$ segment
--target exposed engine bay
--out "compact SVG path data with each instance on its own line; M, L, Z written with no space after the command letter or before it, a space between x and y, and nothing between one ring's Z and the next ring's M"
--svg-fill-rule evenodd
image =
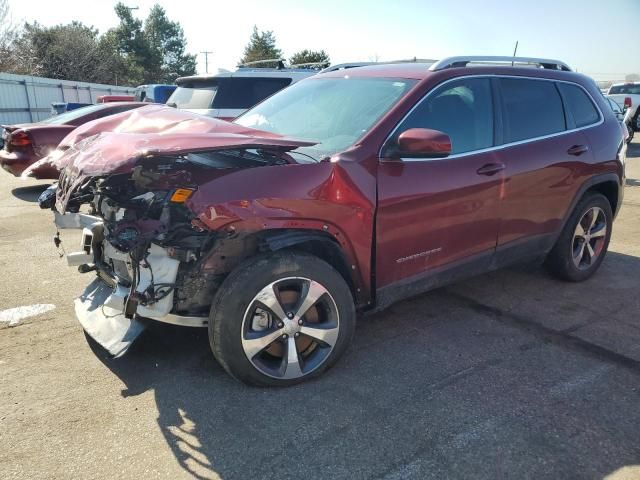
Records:
M213 293L229 271L220 260L213 269L210 257L221 248L228 252L230 243L239 243L238 248L246 250L243 238L233 239L229 232L218 232L207 229L188 206L188 201L201 183L237 170L262 166L285 164L291 161L285 153L254 149L238 149L187 153L177 156L153 156L140 158L131 172L89 177L81 182L74 181L70 169L64 170L58 185L46 190L39 199L40 207L55 210L57 228L82 228L81 251L66 254L69 266L77 266L81 273L95 272L98 277L76 303L76 314L87 331L115 355L121 355L143 329L142 318L189 326L206 326ZM96 324L108 323L108 332L96 331ZM63 248L59 230L54 238L57 248ZM83 301L89 305L84 313L81 309ZM91 318L83 323L83 315Z
M54 244L66 255L68 264L77 267L80 273L93 273L97 276L75 302L76 315L85 330L113 355L122 355L142 331L148 319L186 326L206 326L213 295L225 277L244 256L257 250L255 236L238 234L233 227L223 229L224 222L233 223L232 215L215 224L212 219L211 193L215 197L218 190L214 185L221 177L252 168L316 162L302 154L292 157L292 150L314 144L159 105L151 105L86 123L69 134L51 154L37 162L61 172L58 184L43 192L39 200L40 207L54 210L57 229ZM80 251L67 253L59 229L82 229Z

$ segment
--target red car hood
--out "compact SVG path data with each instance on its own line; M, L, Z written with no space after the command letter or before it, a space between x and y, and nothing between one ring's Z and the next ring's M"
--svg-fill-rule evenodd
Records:
M56 198L56 207L59 212L64 212L73 192L90 177L131 172L140 159L157 157L159 161L166 161L166 156L198 151L263 148L276 151L287 151L303 146L311 146L313 142L295 140L271 133L244 127L235 124L164 106L152 105L84 124L69 134L60 144L58 150L26 169L23 175L29 175L30 170L42 167L45 161L61 172Z
M311 146L313 142L301 141L215 119L165 106L153 105L91 122L77 128L61 141L57 154L45 158L60 170L65 169L75 178L129 172L140 158L149 156L179 154L188 152L240 148L267 148L272 150L287 151L303 146Z

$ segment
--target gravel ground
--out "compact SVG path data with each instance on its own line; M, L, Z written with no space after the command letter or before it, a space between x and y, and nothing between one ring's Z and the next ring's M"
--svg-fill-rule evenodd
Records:
M352 349L336 367L319 380L290 389L255 389L235 382L213 361L205 331L158 326L146 331L126 356L114 361L87 341L73 314L72 301L89 280L60 260L51 240L54 231L50 212L40 211L35 202L45 183L25 182L0 172L0 392L0 478L241 478L421 478L596 478L623 479L640 478L640 177L640 141L630 146L625 203L616 223L609 253L598 275L583 284L557 282L538 267L519 267L488 274L399 303L386 311L360 320ZM40 304L42 313L10 324L7 309Z

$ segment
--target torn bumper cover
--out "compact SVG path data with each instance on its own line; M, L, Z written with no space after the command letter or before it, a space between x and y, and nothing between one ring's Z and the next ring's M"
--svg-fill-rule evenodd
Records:
M116 357L124 354L133 342L144 331L149 319L176 325L194 327L203 327L207 325L208 317L184 316L171 313L173 298L173 292L151 305L141 305L136 299L149 287L152 274L157 282L175 283L179 262L168 257L164 249L156 245L152 245L147 260L148 269L142 269L139 281L134 285L107 267L109 263L120 262L122 273L126 256L117 250L104 240L104 226L100 217L79 213L62 215L55 212L55 224L60 229L82 229L81 251L66 254L68 266L85 265L92 270L96 270L98 276L75 301L75 313L84 330L97 342ZM102 258L97 258L96 249L102 251Z
M84 330L96 341L110 353L116 357L123 355L134 341L145 328L146 324L135 318L127 318L122 311L107 306L108 300L116 292L100 278L96 278L75 301L75 313Z

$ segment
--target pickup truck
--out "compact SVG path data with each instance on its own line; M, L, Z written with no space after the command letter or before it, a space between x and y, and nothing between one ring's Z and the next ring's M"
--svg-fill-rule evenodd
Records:
M640 82L634 82L632 83L621 83L612 85L605 96L616 102L621 108L630 110L632 120L631 124L635 132L640 130L640 102Z

